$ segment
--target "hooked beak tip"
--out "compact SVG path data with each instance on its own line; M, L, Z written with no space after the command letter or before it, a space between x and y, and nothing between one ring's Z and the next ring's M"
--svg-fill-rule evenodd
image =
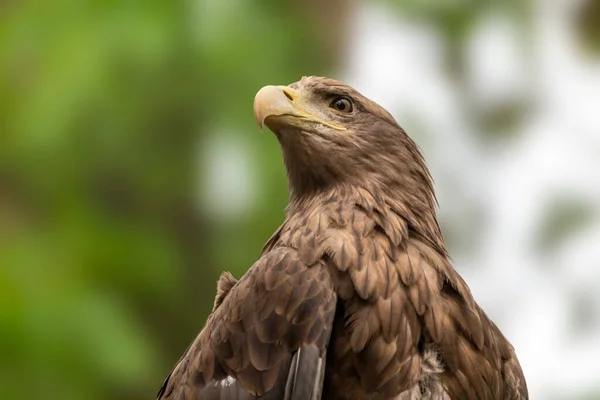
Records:
M297 111L293 103L293 98L291 94L289 94L294 92L289 88L284 86L265 86L258 91L254 99L254 113L257 124L261 130L262 130L268 117L273 116L279 116L289 114L295 115Z

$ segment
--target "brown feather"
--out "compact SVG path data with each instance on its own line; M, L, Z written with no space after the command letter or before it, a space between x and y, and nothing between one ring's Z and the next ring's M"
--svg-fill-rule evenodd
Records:
M237 282L237 281L230 272L223 272L220 277L217 284L217 294L216 294L213 306L213 312L223 301L231 289Z

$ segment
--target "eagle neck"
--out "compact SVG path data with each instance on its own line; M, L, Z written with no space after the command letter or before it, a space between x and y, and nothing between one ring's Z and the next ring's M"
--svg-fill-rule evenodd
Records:
M436 217L435 200L432 192L430 196L420 196L405 188L388 184L384 185L374 180L366 184L341 184L306 195L290 193L290 201L286 210L286 215L288 219L301 215L307 215L323 207L325 213L331 203L339 203L341 207L358 207L366 209L372 209L385 216L387 212L392 212L402 217L407 223L410 234L428 242L442 255L447 255L444 245L443 237Z

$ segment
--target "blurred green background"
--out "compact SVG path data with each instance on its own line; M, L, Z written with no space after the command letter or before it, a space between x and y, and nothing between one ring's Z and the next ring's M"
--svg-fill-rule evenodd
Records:
M255 261L263 244L283 219L287 196L285 176L277 142L268 131L259 132L252 113L252 97L263 84L289 84L304 75L350 76L357 15L365 11L365 6L353 1L306 2L258 1L7 1L0 1L0 392L3 398L86 399L153 399L161 382L203 324L212 304L217 276L226 269L238 277ZM468 71L463 61L464 46L475 24L491 10L474 2L383 1L376 5L387 13L431 27L448 49L441 63L453 82L460 83ZM520 118L521 102L473 111L481 131L493 133L481 141L495 146L507 131L496 127ZM579 42L592 57L597 47L599 8L592 1L577 24ZM527 35L529 3L491 1L519 21L517 32ZM444 228L450 243L460 248L460 232L453 234L456 222L445 220ZM418 141L428 139L413 122L413 134ZM577 207L563 219L583 215ZM558 220L557 233L566 225Z

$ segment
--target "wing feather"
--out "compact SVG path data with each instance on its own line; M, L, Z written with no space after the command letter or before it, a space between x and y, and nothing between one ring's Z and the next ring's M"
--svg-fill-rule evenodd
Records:
M252 399L258 396L279 394L277 398L283 398L292 358L296 357L296 365L300 374L292 374L296 384L288 399L309 399L299 387L312 380L311 392L319 394L323 379L324 367L317 370L304 364L319 362L324 365L327 347L335 313L336 296L331 278L325 266L318 262L310 266L301 261L297 251L291 248L277 247L263 256L246 274L240 281L233 283L229 276L223 276L218 287L228 291L219 293L220 298L204 328L166 380L159 393L159 399ZM294 356L300 349L305 349L302 357Z

